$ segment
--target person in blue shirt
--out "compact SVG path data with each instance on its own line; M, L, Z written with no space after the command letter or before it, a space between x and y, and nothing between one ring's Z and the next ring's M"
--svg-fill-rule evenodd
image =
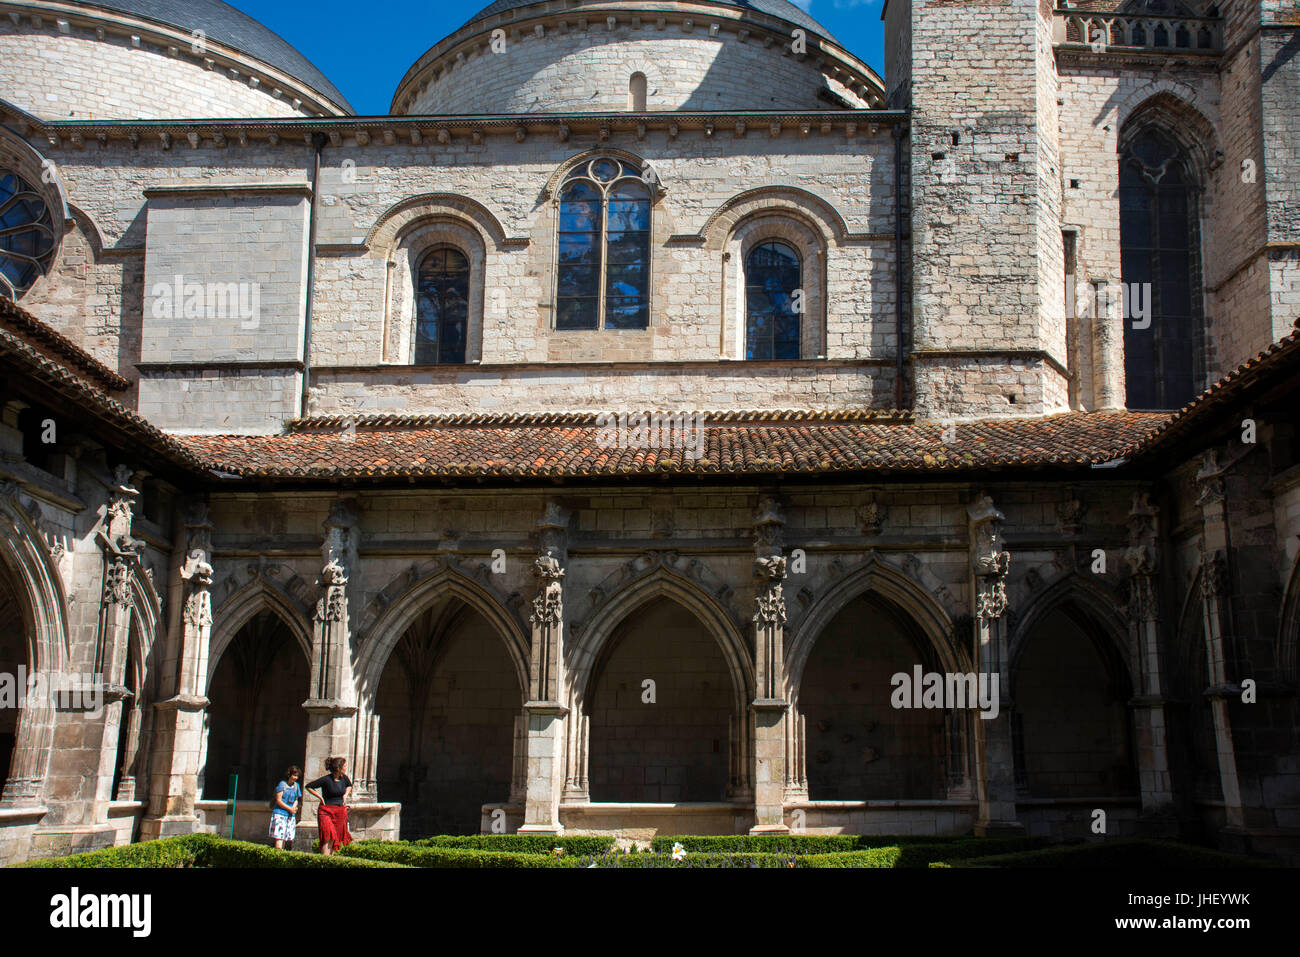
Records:
M287 769L284 779L276 786L270 825L270 835L277 849L283 849L286 841L292 843L296 834L297 816L300 806L301 788L298 782L301 772L300 767L292 766Z

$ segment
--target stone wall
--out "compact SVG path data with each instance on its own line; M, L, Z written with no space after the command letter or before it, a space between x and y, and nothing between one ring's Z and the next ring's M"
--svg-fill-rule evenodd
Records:
M192 36L166 42L161 36L113 34L98 38L94 27L48 18L39 29L26 20L18 27L7 16L0 21L0 89L5 100L36 116L52 120L68 120L212 117L284 117L322 115L322 110L303 103L304 92L283 81L283 90L264 71L241 63L243 71L205 66L208 55L191 53Z

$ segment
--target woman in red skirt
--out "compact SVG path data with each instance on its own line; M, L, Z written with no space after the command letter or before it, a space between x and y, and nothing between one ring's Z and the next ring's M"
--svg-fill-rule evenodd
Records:
M322 854L329 856L336 848L342 848L353 841L348 829L348 802L351 795L352 783L345 773L347 761L341 757L332 757L325 762L327 775L306 785L307 792L320 803L317 810Z

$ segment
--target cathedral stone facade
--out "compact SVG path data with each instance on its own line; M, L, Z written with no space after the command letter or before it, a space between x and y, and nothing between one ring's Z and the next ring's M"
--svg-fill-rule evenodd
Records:
M1294 416L1300 360L1300 65L1300 6L1283 0L887 0L884 78L786 0L498 0L431 48L402 78L388 115L359 117L336 88L284 40L217 0L0 0L0 863L203 830L263 836L270 790L290 763L318 776L326 756L345 755L357 789L353 831L375 838L464 832L1032 834L1068 838L1158 833L1295 861L1300 850L1300 456Z

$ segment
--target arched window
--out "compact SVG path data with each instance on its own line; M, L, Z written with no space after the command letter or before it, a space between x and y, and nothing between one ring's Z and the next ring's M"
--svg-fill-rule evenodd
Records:
M45 201L38 192L12 172L0 168L0 294L15 299L33 285L48 269L54 252L55 242L51 216Z
M746 359L800 359L801 332L800 315L802 303L796 299L796 292L800 290L802 266L798 253L790 246L782 242L763 242L751 250L745 261L746 307L747 326L746 339Z
M610 158L599 158L581 165L571 173L560 191L556 312L556 330L643 329L648 327L651 192L640 171L628 162Z
M642 112L647 109L647 80L645 74L641 72L634 72L630 78L628 107L629 111Z
M417 277L417 308L415 364L463 364L466 360L469 300L469 263L465 255L455 248L445 246L433 249L421 262Z
M1199 249L1199 215L1197 191L1185 153L1173 139L1155 127L1148 127L1129 139L1122 150L1120 175L1121 267L1125 301L1124 336L1127 406L1131 409L1167 410L1181 408L1199 392L1203 360Z

